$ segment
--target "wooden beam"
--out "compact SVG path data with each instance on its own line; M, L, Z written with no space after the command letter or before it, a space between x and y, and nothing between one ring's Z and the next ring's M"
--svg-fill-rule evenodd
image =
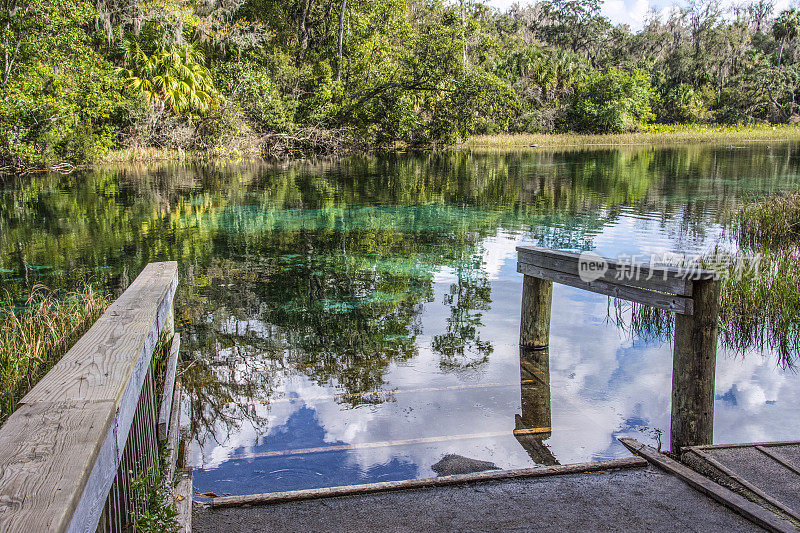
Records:
M652 447L643 444L632 438L619 438L620 442L633 452L643 457L656 466L681 479L700 492L704 494L763 528L776 533L797 533L797 529L789 522L780 518L753 502L714 482L682 464L660 453Z
M705 450L712 449L722 449L757 446L766 447L776 447L792 445L800 445L800 441L795 440L793 441L770 441L758 442L736 443L732 443L712 444L688 447L688 449L694 449L696 448Z
M22 400L19 408L0 429L0 502L11 502L0 506L0 530L28 533L43 531L85 531L95 529L115 475L157 339L169 313L177 284L177 263L169 262L149 264L119 299L115 301L89 330Z
M687 453L697 455L711 467L716 470L719 477L728 479L728 483L733 482L730 486L739 485L754 495L754 497L758 498L784 513L800 523L800 514L788 505L772 496L732 470L706 451L698 448L689 448Z
M528 348L539 349L546 348L549 344L549 337L552 296L552 281L533 276L525 275L523 282L522 304L520 330L520 345Z
M695 446L713 443L714 396L720 285L719 279L695 281L694 296L694 312L692 316L678 314L675 318L675 330L673 356L671 426L671 452L678 454L684 446Z
M518 263L517 271L525 275L550 281L617 298L633 301L654 307L671 311L681 314L691 315L693 311L693 302L692 298L674 295L608 282L601 279L589 282L583 281L578 275L542 268L526 263Z
M800 467L799 467L791 462L785 457L779 454L772 451L767 447L759 445L754 445L755 449L766 455L786 468L790 470L796 474L800 475Z
M169 483L172 483L177 464L178 456L178 449L180 442L179 435L180 423L181 403L182 385L179 378L175 383L175 389L169 425L169 430L167 438L167 445L169 449L168 460L166 467L166 478Z
M636 456L618 459L572 464L509 470L494 470L474 473L443 476L429 478L382 482L366 484L259 494L217 497L212 499L212 508L225 507L279 503L285 502L399 490L452 485L488 481L594 472L600 472L616 469L642 468L647 465L647 461Z
M620 261L607 258L602 258L608 268L599 279L610 283L619 284L683 296L692 296L692 282L696 280L716 279L716 273L712 270L653 265L649 263ZM581 254L532 246L517 246L519 262L547 269L577 275L581 274L579 270Z
M162 399L160 406L158 418L158 432L160 440L166 439L169 431L170 417L173 401L173 395L175 383L180 346L180 333L174 333L166 366L163 388Z
M178 527L178 533L191 533L193 486L192 471L187 469L182 469L178 474L178 481L174 490L175 495Z

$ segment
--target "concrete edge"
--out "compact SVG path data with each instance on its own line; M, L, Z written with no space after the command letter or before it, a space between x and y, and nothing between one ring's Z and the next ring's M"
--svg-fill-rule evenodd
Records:
M499 470L417 479L303 490L245 495L218 497L212 499L211 506L217 508L247 505L260 505L295 501L374 493L381 492L455 485L476 482L583 473L598 472L609 470L640 468L646 467L649 462L645 459L633 456L618 459L523 469Z
M782 519L753 502L705 477L686 466L662 454L655 449L631 438L619 438L620 442L634 453L643 457L649 462L684 481L690 486L766 530L777 533L797 533L798 529L790 522Z

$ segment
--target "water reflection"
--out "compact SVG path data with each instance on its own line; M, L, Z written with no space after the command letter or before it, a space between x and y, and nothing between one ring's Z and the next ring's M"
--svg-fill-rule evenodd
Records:
M629 339L606 320L608 300L560 286L554 289L550 352L520 353L517 341L522 280L515 270L515 245L529 244L574 250L595 249L603 255L702 251L720 236L719 216L752 193L800 186L797 145L754 145L745 150L704 146L551 152L467 153L355 158L337 162L303 162L286 166L159 166L5 178L0 187L0 281L4 289L21 296L36 282L69 289L85 278L114 292L123 289L148 261L179 260L181 283L176 302L188 368L184 375L197 484L201 492L230 493L260 492L437 475L450 455L507 468L612 457L625 454L614 438L625 433L642 439L641 428L669 429L671 346ZM716 441L796 438L800 423L788 415L800 401L798 377L775 368L775 360L758 356L734 358L720 352L717 373Z
M515 427L513 434L532 459L534 463L548 466L560 463L544 443L552 434L551 400L549 361L550 357L548 348L535 350L520 347L521 400L521 414L515 415Z

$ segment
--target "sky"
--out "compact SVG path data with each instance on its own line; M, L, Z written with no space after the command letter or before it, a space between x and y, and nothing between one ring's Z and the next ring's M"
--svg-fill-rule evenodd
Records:
M651 8L662 11L667 9L677 2L673 0L604 0L602 14L610 19L615 24L628 24L634 31L642 28L644 19ZM502 10L506 10L517 1L522 5L532 3L525 0L486 0L487 4ZM791 0L775 0L775 14L788 7ZM723 5L733 4L733 0L722 0Z

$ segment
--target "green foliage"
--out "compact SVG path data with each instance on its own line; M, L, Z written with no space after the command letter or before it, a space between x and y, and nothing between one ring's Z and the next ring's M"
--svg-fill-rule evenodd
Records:
M80 0L0 0L0 57L3 61L0 108L0 155L6 164L22 165L93 161L115 146L137 148L164 147L215 154L333 151L343 146L421 146L461 142L474 133L531 132L629 132L655 119L663 123L720 123L795 122L800 114L800 51L795 42L800 30L800 15L792 8L773 18L770 6L762 2L724 17L717 2L698 0L675 10L668 20L650 19L639 33L612 23L600 13L601 0L546 0L502 13L476 1L396 0L325 2L318 0L248 0L210 5L194 0L129 0L121 4Z
M220 63L215 69L214 74L223 96L238 105L250 125L257 131L264 133L272 131L282 131L290 129L294 120L293 113L294 103L283 99L276 85L269 76L267 71L260 67L257 63L247 62Z
M125 61L129 68L120 68L117 72L125 81L127 87L143 96L152 106L167 106L177 115L195 116L204 113L217 104L219 98L210 73L203 63L204 59L201 53L193 47L188 45L181 46L159 47L149 56L143 51L138 42L125 42Z
M141 531L147 533L153 533L174 532L178 530L177 513L172 497L166 487L164 476L165 465L168 458L168 448L162 444L159 448L159 453L153 465L140 475L131 480L131 488L134 493L138 494L141 499L138 506L133 511L133 527L135 531Z
M0 161L14 166L45 165L65 160L77 163L94 160L112 147L116 132L117 106L121 102L120 85L113 77L113 67L105 57L94 49L92 37L87 30L96 14L93 4L80 0L46 1L42 0L20 1L6 1L7 10L0 10L0 55L4 57L3 77L0 86Z
M579 131L586 131L594 133L621 133L637 130L652 119L651 103L654 93L646 76L640 71L628 72L618 69L612 69L605 73L593 73L575 93L574 102L569 118L574 128Z
M689 84L682 84L669 90L659 101L657 115L660 121L667 123L698 123L706 121L709 117L710 113L706 106L702 91L696 90Z
M428 137L425 141L430 141L450 143L467 139L474 133L479 125L484 129L506 130L510 120L519 105L515 92L496 76L479 69L470 69L462 79L457 81L454 88L438 104L434 110L433 117L428 127Z

